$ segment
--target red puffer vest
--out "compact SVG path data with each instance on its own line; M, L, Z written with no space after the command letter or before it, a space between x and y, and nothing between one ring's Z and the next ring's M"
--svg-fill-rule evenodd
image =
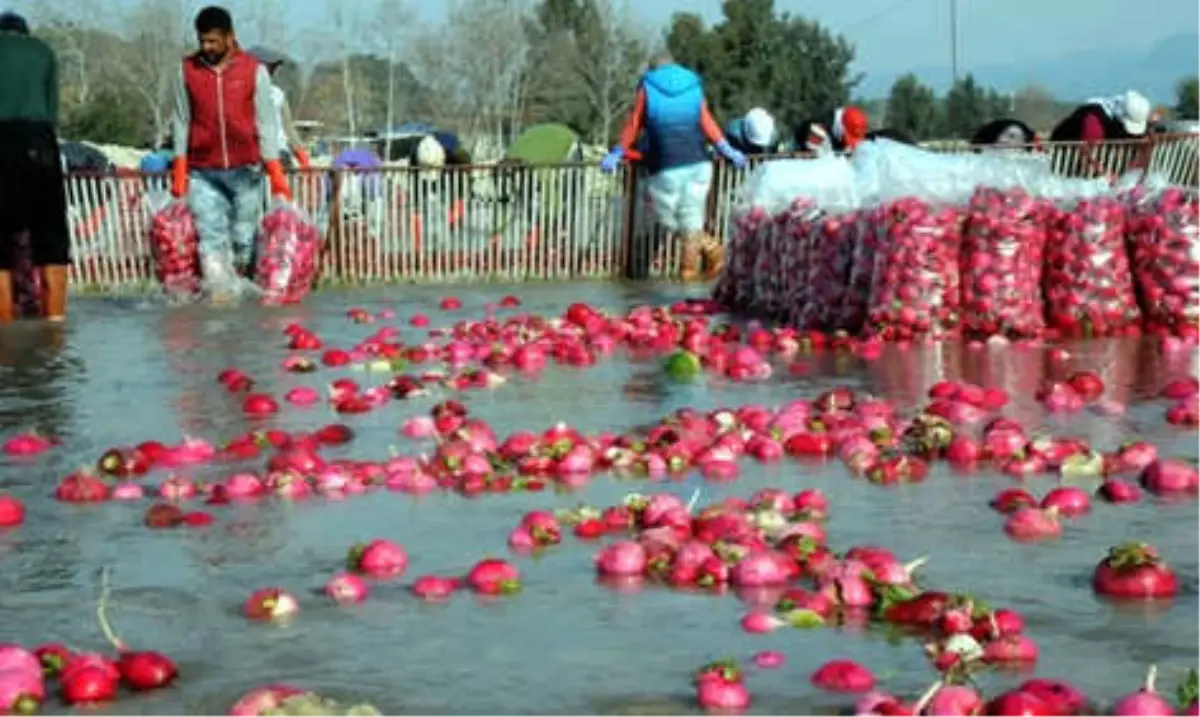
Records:
M225 169L259 164L262 160L256 117L255 97L258 61L248 54L236 49L228 63L218 70L194 55L183 59L184 81L190 104L191 122L188 135L188 166L199 169Z

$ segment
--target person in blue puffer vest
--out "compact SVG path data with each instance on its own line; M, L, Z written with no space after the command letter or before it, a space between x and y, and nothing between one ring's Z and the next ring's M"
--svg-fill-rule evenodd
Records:
M708 108L701 79L696 73L675 63L669 56L661 55L653 60L639 82L632 110L617 143L601 163L602 172L613 172L628 153L641 132L645 133L644 164L650 175L648 190L656 219L669 232L682 235L681 280L691 281L699 277L701 261L706 265L707 278L715 278L722 268L724 249L720 242L706 235L704 229L707 199L712 180L713 170L706 144L711 143L720 155L740 169L746 165L746 156L730 145Z

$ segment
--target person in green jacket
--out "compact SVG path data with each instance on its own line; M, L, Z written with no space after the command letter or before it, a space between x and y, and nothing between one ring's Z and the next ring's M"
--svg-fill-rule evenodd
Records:
M14 319L13 271L17 268L18 248L27 244L34 269L42 273L44 316L52 322L65 319L67 271L70 260L70 236L63 168L57 135L59 116L58 62L53 50L42 40L31 36L25 19L14 13L2 13L0 17L0 324Z
M560 123L544 123L529 127L514 139L500 165L500 194L502 199L524 209L525 217L530 224L536 224L539 212L559 234L565 231L563 205L570 198L571 184L560 180L557 192L554 187L555 179L563 175L553 167L566 163L583 161L582 146L579 135L568 125ZM535 192L539 201L536 207L531 200Z

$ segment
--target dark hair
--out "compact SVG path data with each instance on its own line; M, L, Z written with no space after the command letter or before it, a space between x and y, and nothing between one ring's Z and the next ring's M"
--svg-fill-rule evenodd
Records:
M14 12L6 11L0 15L0 32L13 32L26 35L30 33L28 24L24 17Z
M220 31L228 33L233 32L233 23L231 15L225 8L218 6L207 6L198 13L195 20L195 28L197 33L202 35L214 31Z

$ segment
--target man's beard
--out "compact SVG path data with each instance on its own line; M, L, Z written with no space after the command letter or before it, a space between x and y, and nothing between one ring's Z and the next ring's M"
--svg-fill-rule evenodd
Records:
M203 53L202 56L206 63L213 65L219 64L227 54L227 51L222 53L209 52Z

